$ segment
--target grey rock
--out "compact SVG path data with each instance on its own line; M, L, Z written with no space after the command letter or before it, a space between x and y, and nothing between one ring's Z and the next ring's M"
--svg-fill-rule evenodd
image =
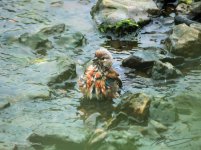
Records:
M148 69L152 67L154 63L154 61L160 60L160 61L173 63L174 64L180 64L184 62L184 58L179 56L175 56L167 51L160 49L149 49L145 50L139 50L135 51L132 55L127 58L126 58L122 61L122 65L125 67L128 67L138 69L138 70L143 69Z
M131 116L135 118L139 121L138 123L142 122L146 122L149 116L149 109L151 101L151 97L143 93L139 93L135 94L130 93L123 97L123 102L119 104L118 109L119 109L123 112L127 114L127 116Z
M85 125L86 124L88 128L93 129L95 129L98 123L98 120L101 116L101 114L97 112L98 113L94 113L89 116L85 121Z
M200 31L188 26L184 24L179 24L181 25L176 25L173 29L173 31L171 35L169 37L166 42L166 44L169 50L170 51L175 54L188 57L193 57L200 56L201 54L201 33Z
M93 8L91 13L95 21L98 25L100 27L101 25L104 29L102 30L108 30L105 28L109 28L107 29L112 30L111 25L112 27L115 23L117 25L116 27L118 28L120 24L121 27L121 21L130 20L127 22L133 23L140 24L150 21L150 19L149 15L156 12L158 9L154 1L150 0L143 0L139 1L135 0L123 0L125 1L117 0L99 0ZM129 23L127 25L132 29L130 30L134 30L136 26L135 27L129 26ZM126 30L126 28L122 27L122 30Z
M124 130L118 130L120 131L114 130L109 130L107 131L101 130L100 129L98 133L95 132L92 136L88 145L87 149L90 150L95 150L93 149L102 150L122 150L120 149L132 150L137 148L136 140L138 137L136 136L136 132L133 130L128 130L130 131ZM90 142L92 141L97 141L95 142Z
M165 63L160 62L162 61L156 61L153 66L151 73L153 79L157 80L162 79L166 79L175 78L183 75L182 74L182 73L171 64L167 62Z
M167 129L169 128L159 122L156 121L151 119L150 122L151 126L152 124L156 130L156 131L161 132L169 130Z
M48 27L46 27L37 32L38 33L32 34L26 33L22 34L19 38L19 42L25 45L30 47L35 50L39 53L45 55L47 50L51 49L54 47L64 47L67 49L74 49L83 45L86 43L86 39L82 33L78 32L70 32L68 28L64 25L66 24L59 24L54 26Z
M10 102L6 100L1 99L0 102L0 110L4 109L10 106Z

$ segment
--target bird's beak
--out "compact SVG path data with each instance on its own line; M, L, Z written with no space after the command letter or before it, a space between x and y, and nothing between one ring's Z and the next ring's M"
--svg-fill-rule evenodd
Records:
M91 61L96 62L98 61L98 58L95 58Z

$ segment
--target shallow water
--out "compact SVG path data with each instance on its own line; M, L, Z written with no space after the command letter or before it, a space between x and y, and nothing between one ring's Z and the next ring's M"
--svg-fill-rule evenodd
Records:
M122 59L128 57L134 50L139 48L154 47L164 48L164 40L168 35L170 30L173 25L172 18L156 18L149 24L139 31L138 35L134 36L132 42L125 38L119 40L115 39L111 40L104 35L99 33L90 15L90 10L96 1L92 0L70 0L58 1L52 0L48 1L42 0L33 1L29 0L2 0L0 4L0 64L0 102L3 104L9 102L10 106L0 109L0 149L59 149L83 149L86 145L91 133L96 128L102 128L114 114L115 107L121 99L117 99L112 103L97 102L99 103L82 102L82 96L77 87L77 79L93 56L95 50L102 46L108 48L111 52L114 58L114 67L120 73L123 84L122 95L127 92L137 93L142 92L154 97L158 100L168 104L171 103L177 110L177 120L173 121L169 124L161 119L161 123L167 124L168 130L164 132L160 133L151 132L152 128L129 125L126 130L121 132L134 132L139 139L136 145L137 149L173 149L192 149L196 150L201 148L201 126L200 108L201 104L201 69L200 58L192 60L186 60L184 64L179 67L185 75L177 79L171 80L154 81L145 74L132 69L122 67L121 64ZM67 24L65 34L71 37L78 32L82 33L86 40L85 44L71 48L68 44L73 44L72 40L62 46L57 45L55 39L51 38L54 47L47 50L42 55L35 50L18 42L19 36L27 32L33 34L45 27L52 26L61 23ZM76 65L76 76L73 72L68 77L60 75L58 79L53 78L63 71L57 68L66 65L70 60L65 61L67 57L74 61ZM100 112L100 119L97 126L92 123L87 124L85 120L91 114ZM141 134L140 130L147 128L147 134ZM150 119L158 120L152 113ZM93 145L90 149L96 149Z

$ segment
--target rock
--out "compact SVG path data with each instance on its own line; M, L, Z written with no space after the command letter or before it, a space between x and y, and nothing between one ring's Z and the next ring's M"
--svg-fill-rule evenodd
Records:
M165 63L160 62L162 61L156 61L153 66L151 73L153 79L157 80L164 79L168 79L175 78L183 75L182 74L182 73L171 64L167 62Z
M32 83L36 83L50 86L56 83L60 83L66 80L71 79L76 77L76 65L74 61L69 57L65 56L66 57L61 57L60 55L60 57L53 59L45 59L41 61L32 62L34 63L28 67L30 68L26 68L22 69L22 72L26 72L26 77L23 78L27 79L32 79Z
M137 148L136 140L138 139L138 135L137 137L135 131L131 130L127 131L128 130L118 130L120 131L114 130L108 130L107 132L102 130L103 131L101 131L97 133L93 134L89 141L87 146L87 150L95 150L93 149L102 150L122 150L120 149L132 150ZM95 142L92 142L93 141Z
M38 32L34 34L30 34L26 33L22 34L19 38L19 42L25 45L30 47L35 50L39 53L44 55L46 54L46 50L52 49L54 47L61 46L69 49L73 49L77 47L79 47L85 44L86 42L86 40L83 34L79 32L68 32L68 30L70 29L66 28L65 24L60 24L50 27L46 27L42 29Z
M177 12L179 12L183 14L188 14L190 11L189 5L188 5L184 3L180 3L176 8Z
M98 113L94 113L89 116L85 121L85 125L86 124L88 128L93 129L95 129L98 123L98 120L101 116L101 114L97 112Z
M170 125L178 120L178 115L176 107L171 103L169 103L161 100L159 101L154 101L151 106L150 109L150 118L165 125Z
M4 109L10 106L10 102L6 100L0 100L0 110Z
M56 41L56 42L58 45L63 47L64 45L64 47L69 49L70 47L70 49L82 46L83 45L86 43L86 39L82 33L78 32L74 33L71 33L65 34L59 37L58 38Z
M175 23L178 24L183 24L183 23L189 26L192 24L196 23L197 22L187 18L187 16L182 15L178 15L176 16L175 17Z
M201 24L199 23L193 23L189 26L195 29L200 31L201 33Z
M150 49L146 50L139 50L135 51L132 55L127 58L126 58L122 61L122 65L125 67L128 67L138 69L148 69L152 67L155 61L159 60L163 62L170 62L177 65L182 63L184 62L184 58L183 57L175 56L170 53L167 51L159 49L155 50L156 49Z
M201 14L201 1L196 2L192 3L191 8L191 13L193 13L195 15Z
M93 8L91 12L92 16L97 24L100 31L103 32L111 32L119 34L119 35L124 34L135 31L140 26L150 21L150 14L153 14L159 11L154 1L150 0L143 0L139 1L135 0L123 0L125 1L117 0L99 0Z
M65 24L57 24L59 25L55 25L51 27L47 27L40 30L39 33L42 33L46 35L50 35L54 34L55 35L59 34L59 35L66 30L69 30L67 29L66 28Z
M123 112L119 112L118 114L109 121L107 125L107 129L113 129L118 127L118 125L120 125L123 121L124 125L126 122L127 126L129 122L128 118L129 118L127 114Z
M32 48L33 49L49 49L53 48L53 44L52 43L54 42L50 41L49 37L59 35L65 31L65 29L67 30L69 29L66 29L65 24L57 24L59 25L55 25L51 27L46 27L42 29L36 33L31 35L32 34L26 33L22 34L19 38L20 43L22 43Z
M162 132L167 130L168 128L164 125L159 122L156 121L151 119L150 122L150 124L152 124L156 130L158 132Z
M123 97L122 103L119 104L118 109L119 109L123 112L127 114L127 116L131 116L135 118L137 119L135 120L143 121L140 123L145 122L146 122L149 116L149 109L151 101L151 98L145 94L141 93L134 94L130 93Z
M166 44L169 50L170 51L175 54L184 56L189 57L193 57L200 56L201 54L201 48L200 50L201 44L201 33L200 31L190 27L184 24L179 24L181 25L176 25L173 29L173 31L171 35L169 37L166 42Z
M103 141L107 135L107 132L102 129L96 129L90 138L87 144L89 145L87 146L91 146L95 144L99 143Z
M40 33L38 33L31 35L27 34L29 33L22 34L19 39L20 43L22 43L26 45L27 46L31 47L31 48L36 50L40 50L44 49L45 50L53 48L52 42L48 39L48 37L43 34L39 32Z

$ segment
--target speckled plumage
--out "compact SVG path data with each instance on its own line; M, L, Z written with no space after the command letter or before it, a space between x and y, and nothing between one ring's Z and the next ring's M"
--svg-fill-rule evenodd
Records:
M87 67L83 76L81 76L78 82L79 88L80 90L83 94L85 98L90 99L96 98L97 99L110 99L118 97L119 93L119 89L122 85L122 83L119 77L119 75L112 67L112 58L113 60L111 53L107 50L103 48L101 48L95 52L95 59L93 60L93 64Z

